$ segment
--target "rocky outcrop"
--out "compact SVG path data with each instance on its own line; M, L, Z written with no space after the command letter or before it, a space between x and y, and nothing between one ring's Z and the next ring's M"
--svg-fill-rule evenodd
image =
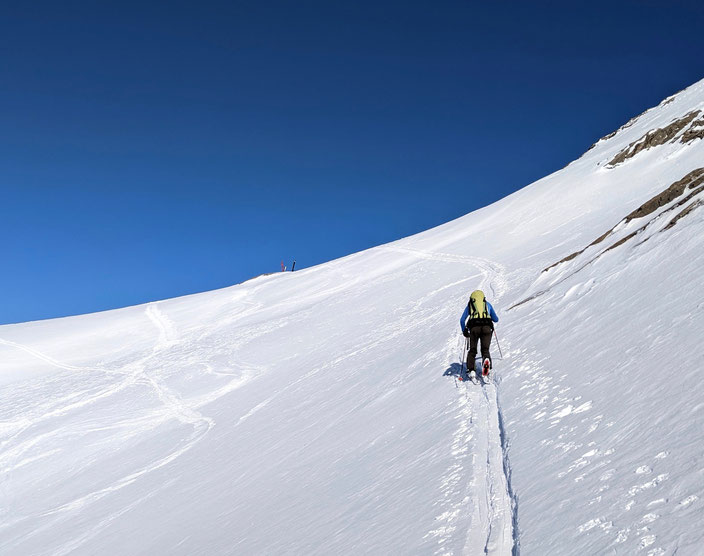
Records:
M682 195L686 189L694 189L696 190L685 198L684 203L692 196L700 191L704 182L704 168L698 168L691 172L681 179L671 185L661 193L655 196L625 217L626 222L646 216L661 207L671 202Z
M557 262L545 268L543 271L544 272L564 262L570 261L578 256L588 249L588 248L598 244L608 237L612 232L613 228L600 236L600 237L593 241L586 247L578 251L571 254Z
M662 231L668 230L674 226L680 219L687 215L695 209L704 204L701 200L697 200L689 205L675 216Z
M615 249L639 237L637 245L641 245L658 233L669 230L686 216L699 207L704 206L704 196L699 194L704 193L704 166L692 171L640 206L625 217L616 225L582 249L567 256L544 269L543 273L561 264L575 259L590 248L604 242L611 237L612 243L605 248L594 252L586 259L578 262L567 272L557 276L555 281L549 286L510 306L509 311L547 293L556 285L568 279L596 261L606 253ZM685 205L665 226L657 229L653 226L662 216L675 211ZM636 219L643 219L641 225L636 229L624 235L624 226ZM661 207L667 207L660 212L655 214ZM652 214L652 218L645 218Z
M701 132L701 119L696 121L694 126L690 126L700 113L698 109L676 120L664 127L648 131L645 135L622 150L608 163L607 167L613 167L631 158L640 152L676 139L679 133L685 130L682 138L682 142L689 142L684 140L684 135L689 134L693 127ZM696 136L689 139L690 141L701 136Z
M704 114L700 118L693 122L689 128L684 132L681 138L681 143L688 143L691 141L704 138Z
M648 216L664 206L679 200L665 211L666 212L677 209L688 202L695 196L704 191L704 167L692 171L657 195L651 198L629 214L615 226L593 241L586 247L545 268L543 272L575 258L591 247L600 243L613 234L616 228L633 220ZM670 229L680 219L702 204L702 201L695 201L673 218L663 230ZM602 252L598 256L623 244L645 229L652 222L648 221L642 227L614 243Z

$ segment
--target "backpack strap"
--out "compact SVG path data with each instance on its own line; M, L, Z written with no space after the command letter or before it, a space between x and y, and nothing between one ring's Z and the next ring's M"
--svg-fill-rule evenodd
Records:
M473 325L484 324L493 325L489 312L486 298L483 299L483 313L477 309L475 301L471 296L468 303L468 310L469 318L467 322L467 328ZM474 314L478 315L473 318Z

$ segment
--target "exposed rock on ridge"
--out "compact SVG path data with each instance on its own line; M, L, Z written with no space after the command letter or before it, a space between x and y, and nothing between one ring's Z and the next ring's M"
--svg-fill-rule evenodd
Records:
M683 205L704 190L704 167L694 170L667 188L659 194L651 198L629 214L616 225L581 250L571 254L543 270L544 272L564 262L572 260L591 247L600 243L615 232L617 228L633 220L647 216L664 206L679 198L688 190L692 191L666 211L673 210ZM696 201L674 217L663 230L669 229L681 218L703 203L700 201ZM644 226L608 247L605 252L621 245L646 228L651 222L647 222Z
M645 135L622 150L606 165L609 167L613 167L631 158L640 152L655 146L661 145L669 141L673 141L682 130L687 128L681 139L681 142L685 143L697 138L701 138L704 133L704 129L700 129L704 124L702 120L698 120L688 128L686 127L694 121L700 113L700 110L695 110L676 120L665 127L648 131Z

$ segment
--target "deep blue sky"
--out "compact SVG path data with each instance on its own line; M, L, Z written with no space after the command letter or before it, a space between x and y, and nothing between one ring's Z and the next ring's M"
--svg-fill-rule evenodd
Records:
M282 259L303 268L430 228L492 202L565 165L583 153L594 141L669 95L704 77L701 2L628 2L260 1L237 2L4 2L0 19L0 228L2 252L0 323L6 323L91 312L223 287L261 273L278 271Z

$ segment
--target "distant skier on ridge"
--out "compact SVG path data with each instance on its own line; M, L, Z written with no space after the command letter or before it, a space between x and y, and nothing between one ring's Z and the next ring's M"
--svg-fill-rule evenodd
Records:
M481 339L482 369L483 375L487 376L492 366L490 353L489 349L494 328L492 323L497 323L499 320L492 306L486 299L482 290L475 290L471 295L468 303L460 319L460 325L464 336L469 339L469 351L467 357L467 375L474 370L474 363L477 352L477 343Z

